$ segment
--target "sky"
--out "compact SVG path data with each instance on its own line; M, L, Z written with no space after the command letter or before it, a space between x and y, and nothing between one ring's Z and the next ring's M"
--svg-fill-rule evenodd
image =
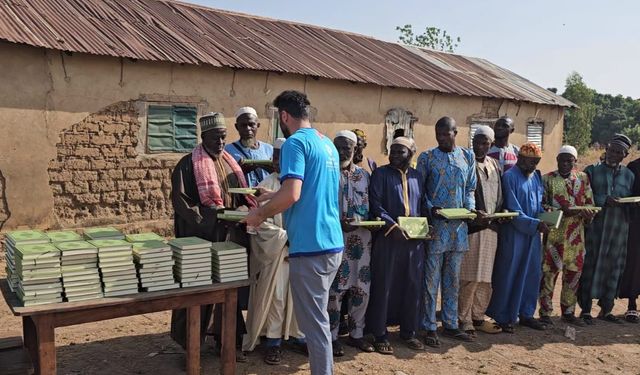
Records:
M388 1L372 0L274 1L246 0L182 0L211 7L279 19L294 21L358 33L393 42L397 41L396 26L411 24L415 32L421 33L428 25L446 30L449 34L462 38L456 53L483 58L512 71L545 88L556 87L562 94L567 76L573 71L580 73L588 86L602 93L640 98L640 0L597 1L593 0L539 0L535 1L515 0L454 0L446 1L424 0Z

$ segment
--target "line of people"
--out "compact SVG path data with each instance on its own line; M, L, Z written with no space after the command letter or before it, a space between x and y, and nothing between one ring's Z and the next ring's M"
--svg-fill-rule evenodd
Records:
M226 146L226 127L221 113L201 117L202 144L178 164L172 177L177 236L194 235L214 241L230 239L250 248L250 289L246 304L239 303L237 337L242 346L239 361L265 337L265 363L280 364L284 338L294 351L309 355L312 374L330 374L333 370L333 356L345 355L339 333L344 318L348 335L345 343L366 352L394 353L386 327L399 324L401 338L410 349L441 346L440 335L467 342L476 340L476 331L487 333L514 332L517 324L542 331L553 324L553 288L562 271L561 317L564 322L580 326L593 324L591 300L598 299L601 320L617 323L622 321L611 313L615 297L630 298L625 320L639 322L635 302L640 291L640 260L636 246L640 225L639 205L618 202L618 198L640 195L640 158L626 167L621 164L632 144L624 135L616 135L608 145L605 160L580 172L575 170L578 154L574 147L564 145L557 154L557 170L543 176L537 168L543 151L531 142L518 147L508 142L515 125L509 117L499 118L493 127L481 126L474 133L471 150L456 145L457 127L455 120L445 116L435 124L436 147L418 155L416 168L411 167L417 152L414 140L402 136L393 140L389 153L389 164L378 167L363 156L367 136L359 129L339 131L332 140L310 126L309 102L305 94L286 90L276 100L281 128L287 139L278 139L273 146L257 141L258 117L255 110L246 106L237 111L235 126L241 139ZM429 217L430 240L413 240L397 222L400 216ZM219 208L249 208L246 225L257 229L249 236L241 225L215 219ZM442 208L465 208L478 214L475 220L448 220L439 214ZM537 215L548 210L563 210L564 218L559 229L550 229ZM184 312L175 311L172 320L172 337L184 344ZM203 315L202 332L216 335L220 328L209 307ZM228 193L229 187L258 187L258 198ZM354 222L378 218L385 222L381 228L354 226ZM490 215L505 210L518 213L513 219L490 219ZM248 159L273 159L272 166L244 163ZM441 331L437 330L437 299L441 295ZM599 206L601 211L578 209L587 206ZM583 311L576 317L575 309L577 302ZM246 328L241 313L247 308ZM365 334L372 334L374 341L365 340ZM533 318L539 302L539 319Z

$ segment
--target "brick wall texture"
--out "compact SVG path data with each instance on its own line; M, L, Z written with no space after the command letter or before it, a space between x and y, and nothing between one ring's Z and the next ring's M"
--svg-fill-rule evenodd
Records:
M149 155L139 155L136 149L140 124L134 101L117 103L89 116L60 134L60 141L57 145L57 157L50 162L48 170L50 183L54 198L54 210L60 227L76 227L164 220L168 222L172 215L170 196L171 187L170 178L171 172L178 160L177 157L166 160Z

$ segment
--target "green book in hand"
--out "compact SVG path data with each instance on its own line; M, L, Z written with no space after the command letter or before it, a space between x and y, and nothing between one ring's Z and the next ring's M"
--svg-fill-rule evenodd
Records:
M408 234L410 239L429 239L429 233L428 222L426 217L398 217L398 223L399 227L405 230Z
M474 219L476 218L476 214L467 209L463 208L446 208L438 210L438 213L445 218L451 220Z
M556 210L554 211L539 213L538 218L550 227L555 229L559 228L563 216L563 212L560 210Z
M615 200L619 203L640 203L640 196L631 196L633 197L615 198Z

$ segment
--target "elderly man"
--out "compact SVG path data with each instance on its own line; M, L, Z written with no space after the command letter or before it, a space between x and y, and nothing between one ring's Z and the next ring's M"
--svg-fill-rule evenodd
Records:
M291 340L296 351L306 352L306 345L304 341L304 336L298 327L293 308L293 302L289 282L288 239L286 231L283 227L282 215L278 214L268 219L256 229L256 234L251 237L250 270L250 291L247 318L247 334L243 339L243 351L252 351L258 343L260 336L265 336L267 348L264 359L265 363L272 365L280 364L282 356L281 344L283 337ZM274 171L257 186L268 191L278 191L281 187L279 179L280 148L285 141L285 138L277 138L274 145L273 162Z
M434 226L434 236L427 248L425 271L425 313L423 325L427 332L425 343L432 347L439 347L440 343L437 334L436 312L437 296L440 288L442 296L442 305L443 335L463 341L473 341L472 337L458 328L458 299L460 266L464 255L469 249L467 223L461 220L447 220L438 213L439 208L464 208L475 211L476 167L475 159L472 151L455 145L457 127L454 118L444 117L437 121L435 128L437 147L422 153L418 160L418 169L424 180L425 201Z
M422 179L419 172L410 167L411 160L416 151L415 141L405 137L398 137L392 141L389 157L390 164L376 168L372 175L369 190L369 198L371 217L380 217L386 224L380 231L375 233L374 244L371 257L371 291L366 318L366 327L375 337L374 347L380 354L393 354L393 349L388 340L387 324L400 324L400 335L410 349L421 350L425 347L416 337L418 328L422 286L424 274L424 247L426 243L422 240L410 239L405 230L398 225L398 217L425 217L427 213L424 197Z
M196 236L211 241L222 241L228 239L246 246L247 242L246 233L236 227L217 221L217 209L233 208L245 205L253 208L256 204L253 198L230 194L228 188L247 187L243 172L230 154L224 151L227 130L221 113L210 113L199 118L202 142L194 150L179 161L172 174L172 202L174 210L174 227L176 237ZM185 348L186 342L186 310L173 310L171 325L171 337ZM201 335L203 338L212 315L212 305L204 306L201 316ZM238 340L245 331L244 322L240 309L237 318L237 332ZM219 333L219 323L213 329ZM243 360L243 355L240 351L238 359Z
M498 160L501 169L501 173L504 173L514 166L518 159L519 152L518 147L508 142L510 135L514 132L515 128L513 121L510 117L504 116L497 120L494 126L495 140L493 145L489 151L488 156Z
M483 218L478 218L469 224L469 250L465 255L460 268L460 288L458 301L459 317L463 330L474 337L476 329L486 333L493 334L502 332L501 328L495 323L485 320L485 315L492 293L491 279L498 240L498 224ZM501 210L502 202L502 190L499 164L496 159L487 157L487 153L494 139L494 131L488 126L481 126L476 129L472 142L476 163L477 186L475 192L476 209L478 213L492 214Z
M271 160L273 153L273 146L267 143L258 141L257 136L258 130L260 126L256 110L251 107L241 107L236 111L235 116L236 120L235 127L240 137L238 141L226 145L225 149L240 165L245 173L246 178L250 187L256 186L273 171L272 167L268 165L253 165L245 161L251 160Z
M370 176L367 172L353 163L353 157L358 138L352 131L344 130L337 133L334 142L339 155L341 172L339 202L345 249L341 265L330 289L328 309L332 334L333 356L344 356L344 350L338 338L341 305L345 299L348 306L349 337L347 344L366 352L373 352L375 348L371 344L363 339L363 331L365 323L365 314L369 300L370 278L371 233L368 229L351 225L356 221L363 221L369 219L369 201L368 192Z
M547 327L533 317L536 308L541 278L542 246L540 233L547 234L549 230L548 226L536 216L543 212L543 185L541 175L536 168L542 156L542 150L534 143L526 143L520 148L516 167L510 169L504 174L502 179L504 203L503 208L520 214L501 228L499 248L496 255L492 280L493 291L487 314L495 320L505 333L514 333L514 325L519 318L519 324L538 330L543 330Z
M582 206L593 206L593 195L588 177L585 173L574 170L579 152L572 146L566 145L559 150L557 157L557 170L543 176L544 191L543 208L550 210L563 210L563 219L559 228L550 230L544 249L542 269L543 273L540 291L540 306L539 313L541 322L547 325L554 325L550 317L553 310L552 302L554 289L558 275L562 270L562 287L560 303L562 316L562 320L567 323L583 327L584 322L575 316L575 306L577 302L577 291L585 254L585 240L584 227L593 217L593 211L576 209Z
M623 134L615 134L606 150L605 162L597 165L591 165L584 169L591 183L595 204L602 207L602 211L596 215L591 225L587 228L586 239L586 253L582 276L580 282L578 301L582 310L581 315L586 324L590 325L594 323L591 313L593 299L599 299L598 304L601 308L599 318L612 323L621 323L621 320L612 314L614 302L625 266L629 224L629 215L633 205L623 204L616 199L631 196L634 182L634 175L630 170L621 164L631 146L631 140Z

